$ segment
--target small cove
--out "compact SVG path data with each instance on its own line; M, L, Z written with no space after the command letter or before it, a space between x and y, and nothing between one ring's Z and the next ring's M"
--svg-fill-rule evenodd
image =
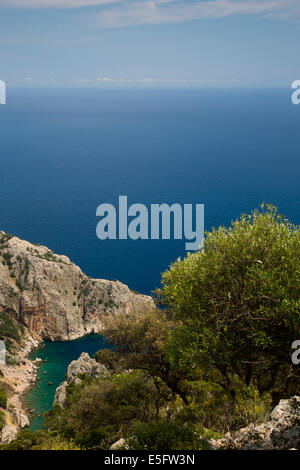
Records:
M91 357L99 350L109 347L104 337L98 334L91 334L73 341L45 342L42 347L32 352L30 356L32 360L39 358L43 361L40 366L38 372L37 381L30 391L25 395L24 399L26 406L35 410L30 417L30 430L35 431L42 428L43 422L43 414L52 408L56 388L65 378L66 371L70 362L77 359L82 352L87 352Z

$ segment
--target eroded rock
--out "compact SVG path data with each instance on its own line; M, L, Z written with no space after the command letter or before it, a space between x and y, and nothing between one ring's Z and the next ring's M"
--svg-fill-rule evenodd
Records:
M249 450L284 450L295 449L300 450L300 396L291 397L293 398L281 400L272 412L268 421L258 426L251 425L233 434L229 434L226 438L215 443L218 448L226 449Z
M92 358L90 357L88 353L83 352L78 359L71 362L68 367L66 375L66 380L60 384L55 393L54 404L60 404L62 407L66 399L67 392L67 388L69 384L73 383L77 385L81 382L82 376L86 374L92 378L96 378L100 376L105 377L110 373L105 366L97 362Z
M121 313L128 313L131 309L139 308L146 304L153 305L151 297L133 293L127 286L118 281L111 281L100 279L91 279L80 270L67 256L55 254L45 246L35 245L15 237L10 238L5 233L0 231L0 310L6 311L41 338L54 341L63 340L72 340L93 332L101 330L103 316Z

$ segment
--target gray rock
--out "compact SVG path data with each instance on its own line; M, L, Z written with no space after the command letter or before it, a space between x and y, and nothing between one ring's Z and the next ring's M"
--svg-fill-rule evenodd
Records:
M63 406L66 399L67 391L67 382L65 381L58 386L55 393L54 404L58 404L61 406Z
M0 364L6 364L6 347L4 341L0 340Z
M10 312L15 319L19 320L40 338L55 341L76 339L89 333L101 331L103 317L109 315L126 314L133 309L139 309L144 305L154 306L153 301L150 297L133 293L127 286L120 282L89 278L67 256L55 254L45 246L35 245L15 237L10 238L4 232L0 231L0 238L2 242L2 252L10 256L10 265L0 263L0 310ZM14 278L10 277L13 272Z
M241 429L237 432L229 435L223 439L213 443L219 448L226 449L249 450L284 450L295 449L300 450L300 396L291 397L293 398L281 400L272 412L268 421L258 426L251 425L245 428Z
M78 359L71 362L68 367L66 377L68 383L74 382L76 384L80 383L80 378L78 377L82 374L86 374L92 378L95 378L101 375L107 375L108 373L107 368L90 357L88 353L83 352Z
M123 438L122 438L118 440L118 441L111 445L110 450L128 450L129 448L127 444L125 439Z
M14 365L6 366L2 344L0 356L0 367L6 381L13 385L13 395L10 400L17 400L16 406L23 412L15 417L11 410L7 411L7 421L11 422L2 429L2 441L9 442L20 428L28 425L20 398L36 378L36 365L25 361L32 349L37 347L44 340L56 341L63 340L73 340L90 333L101 332L104 317L127 314L131 311L139 311L145 307L154 307L152 297L136 294L121 282L90 278L66 256L56 254L44 246L36 245L7 234L0 230L0 311L5 311L24 326L23 342L13 357L6 350L6 359L12 359ZM85 365L78 366L78 374L87 372L94 376L100 371L100 367L82 360ZM57 402L64 402L66 387L60 386L57 395ZM72 365L69 375L69 380L80 381L76 370L72 372Z
M101 376L106 377L109 373L107 369L104 365L100 364L90 357L88 353L83 352L78 359L71 362L68 367L66 375L66 380L60 384L55 393L54 404L58 404L61 406L63 406L66 399L67 391L67 387L73 382L76 386L83 380L79 377L83 374L87 374L90 378L96 378Z

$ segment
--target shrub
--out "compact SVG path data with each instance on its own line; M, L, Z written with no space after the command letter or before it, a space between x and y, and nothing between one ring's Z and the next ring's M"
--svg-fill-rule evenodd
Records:
M63 409L58 406L48 413L47 420L49 429L56 432L65 439L72 440L82 448L107 448L123 433L128 434L133 424L138 421L147 421L153 419L157 416L158 408L161 404L165 403L168 396L157 390L154 382L142 372L136 371L86 383L76 386L71 384L68 388L68 395Z
M0 407L5 408L7 407L7 397L5 388L0 386Z
M5 416L3 412L3 411L0 410L0 432L1 432L4 426L6 421L5 420Z
M197 433L194 427L190 425L182 425L175 422L157 421L159 422L139 423L133 430L134 437L129 438L128 442L130 449L139 450L158 450L162 451L177 450L208 450L209 446L206 440L202 438Z
M262 393L271 391L274 404L281 397L287 397L299 392L300 371L294 370L290 359L292 342L300 335L300 230L280 216L275 208L269 206L253 212L250 216L243 215L228 228L221 227L207 234L204 249L174 263L162 278L163 287L158 293L160 302L168 306L173 317L183 324L173 329L168 344L168 357L173 364L185 371L187 377L193 378L206 376L213 382L218 383L235 398L236 375L248 386L253 385Z
M4 312L0 312L0 339L10 338L13 339L18 342L20 341L20 335L18 325L16 321L8 314Z

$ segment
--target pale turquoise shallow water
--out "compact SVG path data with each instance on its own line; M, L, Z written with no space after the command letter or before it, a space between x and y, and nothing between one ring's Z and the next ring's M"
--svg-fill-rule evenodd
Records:
M32 415L30 427L33 431L41 428L43 424L43 419L42 414L51 409L53 403L56 387L64 380L67 368L70 362L78 358L82 352L87 352L91 357L99 350L109 346L101 335L93 334L73 341L55 342L45 342L43 347L33 352L30 357L32 359L40 358L44 361L39 368L38 376L36 384L26 396L26 404L30 407L35 409L35 414ZM54 385L48 385L50 381Z

